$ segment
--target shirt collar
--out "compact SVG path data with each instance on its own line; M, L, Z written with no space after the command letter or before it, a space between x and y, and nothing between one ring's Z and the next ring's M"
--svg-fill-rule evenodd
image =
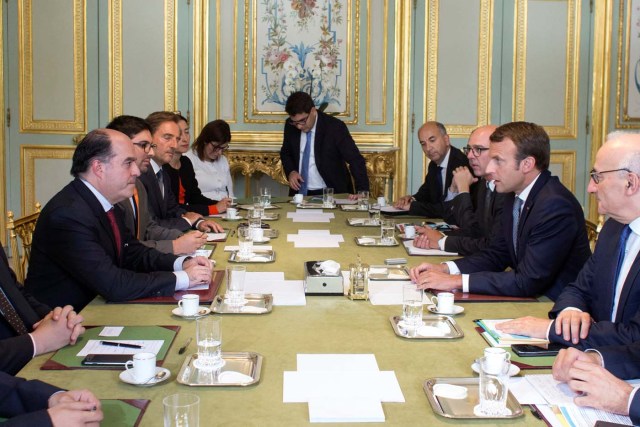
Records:
M87 187L94 195L97 198L105 212L107 212L113 208L113 206L95 187L87 181L81 178L80 177L81 182L87 186Z
M629 225L634 234L640 235L640 217L632 221Z
M443 169L447 169L449 159L451 150L450 146L444 158L440 164L437 165L443 168Z
M160 166L156 163L154 159L150 159L150 163L153 169L154 174L157 174L160 169L161 171L161 166Z
M495 180L490 180L492 181L486 181L486 185L489 189L490 191L494 192L495 190Z
M315 122L313 126L308 133L310 133L313 135L315 135L316 131L316 129L319 117L319 114L316 109L316 117Z
M520 194L516 194L516 197L520 198L523 202L523 206L527 199L534 185L540 177L541 173L539 173L536 177Z

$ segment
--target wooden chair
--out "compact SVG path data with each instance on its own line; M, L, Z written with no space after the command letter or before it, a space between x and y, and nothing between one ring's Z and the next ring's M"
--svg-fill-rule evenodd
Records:
M598 218L598 222L597 224L589 220L585 220L585 222L590 248L593 253L598 237L598 236L603 226L604 222L604 216L600 215Z
M13 269L16 275L18 282L22 284L25 278L31 252L32 238L36 223L41 211L41 207L40 203L36 203L35 208L35 212L22 218L14 219L14 215L12 211L8 211L7 216L7 228L9 231L9 238L11 249L11 255L13 262ZM18 236L22 243L22 254L20 254Z

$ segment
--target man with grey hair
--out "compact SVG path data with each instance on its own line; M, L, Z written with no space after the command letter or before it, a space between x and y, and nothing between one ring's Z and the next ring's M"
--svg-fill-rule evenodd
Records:
M640 251L640 134L616 132L609 135L606 142L599 150L590 176L588 191L596 196L599 214L609 217L600 233L594 253L583 267L575 281L567 286L559 296L548 316L553 320L530 317L519 318L497 326L500 330L549 340L582 349L614 345L628 345L640 340Z

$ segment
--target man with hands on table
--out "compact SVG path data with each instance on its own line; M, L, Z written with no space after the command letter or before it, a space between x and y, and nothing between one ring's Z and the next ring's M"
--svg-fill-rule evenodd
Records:
M121 209L114 209L115 204L132 196L136 178L140 175L133 146L130 139L122 133L111 129L98 129L88 133L76 148L73 156L71 173L76 178L52 198L42 210L34 233L30 266L26 281L26 289L42 302L51 306L71 304L80 311L98 294L111 301L126 301L145 297L173 295L174 292L210 282L212 267L210 261L204 257L187 258L163 253L143 245L123 226Z
M575 278L590 254L581 206L570 191L563 186L548 170L550 155L549 137L542 127L528 122L513 122L498 127L490 138L490 161L485 173L493 175L497 192L509 194L505 198L501 221L501 230L486 248L474 254L461 259L440 264L424 263L411 269L411 278L420 288L522 297L544 294L553 299L557 298L564 286Z
M453 170L453 179L444 203L444 214L443 218L447 223L457 225L458 228L444 234L427 226L415 228L418 234L413 243L414 247L437 249L462 255L469 255L485 248L488 244L492 235L497 235L500 230L500 217L505 194L495 192L495 184L490 174L485 173L489 162L490 136L498 126L488 125L477 128L471 133L467 146L463 149L466 155L473 173L467 167L461 166Z
M594 253L580 272L576 280L563 290L549 314L550 319L524 317L500 324L498 328L508 333L514 333L547 339L582 349L592 347L631 344L640 340L640 259L637 255L640 251L640 134L614 132L608 136L606 141L597 154L587 191L596 196L599 214L609 217L599 234Z

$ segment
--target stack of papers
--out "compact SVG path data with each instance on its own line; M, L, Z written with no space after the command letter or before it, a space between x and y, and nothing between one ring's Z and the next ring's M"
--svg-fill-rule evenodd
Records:
M335 218L334 213L330 212L325 212L321 209L296 209L296 212L287 212L287 218L291 218L295 222L314 222L329 223L331 219Z
M452 252L448 252L438 249L428 249L418 248L413 246L413 240L409 240L402 242L409 255L415 255L438 256L456 256L459 254Z
M485 338L490 337L488 343L495 347L509 347L514 344L545 344L549 342L548 340L539 338L534 338L526 336L506 333L500 331L496 329L496 324L505 322L514 319L480 319L475 322L483 329L486 334L482 334Z
M284 371L283 402L308 402L310 422L384 422L385 418L381 402L403 402L405 401L394 371L380 371L374 354L298 354L297 359L297 371Z
M287 242L294 242L294 247L299 248L338 248L340 247L339 243L344 242L344 237L340 234L330 234L330 230L298 230L298 234L287 234Z
M273 306L302 306L306 305L306 299L304 291L304 283L300 280L285 280L283 272L246 272L245 277L245 293L271 294L273 297Z

